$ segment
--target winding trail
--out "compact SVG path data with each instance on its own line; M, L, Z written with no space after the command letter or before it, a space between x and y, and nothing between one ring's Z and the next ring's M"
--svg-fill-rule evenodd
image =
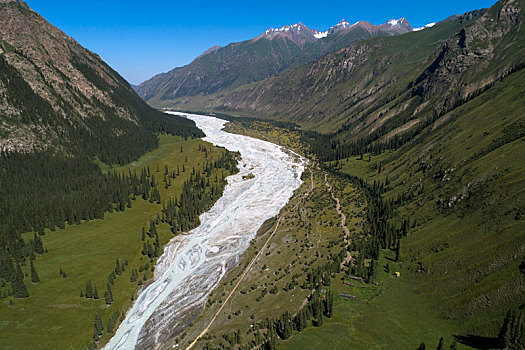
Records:
M341 225L345 234L344 236L345 248L347 248L351 243L350 236L350 232L346 224L346 215L342 212L340 202L338 198L335 195L331 186L328 181L328 174L326 173L324 175L325 184L329 192L336 203L336 212L340 215L341 219ZM347 264L351 261L351 255L349 251L347 251L347 255L345 261L341 262L341 267Z
M346 218L345 214L341 211L341 207L339 199L334 194L331 186L328 181L328 175L325 171L324 178L325 184L328 190L332 197L336 202L336 209L337 213L341 216L341 225L345 234L344 240L346 249L350 245L351 241L349 237L350 236L350 232L346 225ZM295 317L308 303L310 299L315 292L314 288L310 293L305 299L297 311L293 316ZM345 260L341 264L341 269L345 263L349 263L351 260L351 254L347 250L347 255ZM318 166L318 171L321 168Z

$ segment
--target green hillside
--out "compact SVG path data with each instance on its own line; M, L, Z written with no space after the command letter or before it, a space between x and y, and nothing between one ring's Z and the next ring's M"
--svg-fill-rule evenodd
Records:
M296 332L290 340L278 331L283 311L274 313L278 344L287 349L312 348L325 344L329 335L337 334L330 346L336 349L352 344L355 348L416 348L422 342L433 348L443 336L446 344L479 348L521 348L523 324L519 316L525 303L525 176L525 92L523 15L524 1L500 1L481 16L468 16L432 29L391 38L377 38L357 43L335 54L331 54L312 64L260 83L240 88L222 99L232 102L238 97L241 108L233 112L259 115L270 120L231 119L230 130L258 137L290 147L321 160L339 181L354 181L363 193L380 194L385 207L378 217L370 216L372 227L379 222L379 237L374 229L363 243L361 235L355 236L361 243L349 250L354 258L336 279L354 276L368 277L374 260L381 269L377 277L378 286L349 287L331 282L334 291L359 297L353 302L337 299L333 319L324 321L324 326ZM362 61L353 74L327 74L344 68L345 58L358 48L377 48L384 53ZM355 199L350 196L341 204L348 217L356 217ZM272 338L271 322L254 323L266 341ZM222 330L216 327L207 340L212 344L229 344L220 338ZM347 101L340 98L343 91L355 91L363 97L351 95ZM372 253L364 265L355 251L368 253ZM380 67L385 57L390 57L383 70L371 75L372 70ZM269 255L267 265L280 261L280 257ZM290 301L290 313L295 314L291 295L282 295ZM317 118L310 117L316 109L326 111ZM376 90L370 88L381 81L386 85ZM402 272L399 279L392 279L392 271ZM418 47L422 48L419 56L411 53ZM378 247L383 250L377 255L372 252Z

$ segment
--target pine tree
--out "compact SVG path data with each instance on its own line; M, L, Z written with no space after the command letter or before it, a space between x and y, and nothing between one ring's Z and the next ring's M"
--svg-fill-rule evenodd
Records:
M15 268L12 261L11 257L7 251L6 249L0 248L0 278L4 278L8 281L13 281L15 276Z
M503 349L507 349L511 341L512 325L514 322L515 314L510 310L509 309L504 320L503 326L501 327L498 338L499 346Z
M41 238L40 237L40 236L35 233L34 232L33 250L37 253L41 255L44 253L44 250Z
M93 290L92 285L90 280L89 279L86 283L85 293L85 297L88 298L93 298Z
M525 303L516 310L509 310L505 318L498 337L499 347L507 349L525 349Z
M82 288L80 291L80 297L83 298L84 296Z
M291 337L292 335L291 317L289 313L287 312L282 316L283 330L283 339L285 339L285 340Z
M108 334L113 333L114 323L114 321L112 317L111 316L108 320L106 329Z
M444 348L444 338L442 337L440 337L439 342L437 348L437 350L443 350Z
M157 232L155 224L156 223L152 220L150 220L150 228L149 233L150 237L153 237Z
M372 260L370 264L370 266L368 276L368 282L370 283L374 282L376 275L376 268L377 264L376 260Z
M12 284L12 288L13 296L16 298L25 298L29 297L29 294L26 286L25 285L23 280L24 276L21 269L19 264L17 264L14 280Z
M132 269L132 272L130 278L130 282L135 282L137 279L137 274L136 269Z
M328 290L326 297L326 311L325 315L329 318L332 318L333 316L333 292L332 294L331 290Z
M122 275L122 270L121 266L119 262L119 260L117 257L116 261L115 274L118 276Z
M95 284L94 291L94 296L93 294L94 299L98 300L99 298L98 291L96 286Z
M426 348L425 344L423 341L418 348L417 350L425 350Z
M321 312L319 312L318 317L316 322L316 326L319 327L323 325L323 317Z
M32 260L31 259L30 263L31 281L34 283L38 283L40 280L36 270L34 266L34 264Z
M116 277L115 271L112 271L108 276L107 283L113 285L114 285L114 281Z
M112 293L111 288L111 286L108 282L106 291L104 295L105 301L107 305L111 305L111 304L113 301Z
M101 316L99 312L98 311L95 315L94 330L94 335L93 337L95 341L98 341L99 337L102 335L104 328Z

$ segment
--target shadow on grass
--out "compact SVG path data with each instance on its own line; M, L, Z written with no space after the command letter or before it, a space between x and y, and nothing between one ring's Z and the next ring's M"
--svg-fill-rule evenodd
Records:
M460 343L473 348L480 349L499 349L498 338L487 337L472 335L454 335L454 338Z

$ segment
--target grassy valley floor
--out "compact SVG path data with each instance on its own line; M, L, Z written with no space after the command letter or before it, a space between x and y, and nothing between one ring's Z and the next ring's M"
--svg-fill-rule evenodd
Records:
M393 251L383 250L379 259L376 285L352 280L344 273L338 273L324 289L334 292L334 318L325 318L322 327L316 327L316 321L309 321L308 327L301 332L294 331L291 339L278 341L277 348L290 349L404 349L417 348L423 341L428 348L437 347L440 337L444 338L444 348L497 348L496 337L506 309L499 308L474 307L469 320L459 316L466 310L459 309L451 318L446 311L457 307L459 303L476 302L478 293L501 293L509 308L519 298L515 293L523 279L518 270L519 259L508 265L505 259L498 260L505 265L503 273L490 277L493 282L468 286L471 276L462 264L475 265L474 256L518 254L523 242L517 231L522 224L519 220L501 229L499 244L493 246L491 236L487 235L484 243L469 245L481 238L463 229L479 225L479 217L471 215L469 224L461 214L436 216L424 208L414 212L418 205L412 201L398 208L400 214L414 213L417 219L428 223L418 224L413 233L402 240L401 259L395 263ZM300 210L289 218L288 232L282 227L278 229L274 238L279 251L269 251L257 260L257 266L264 264L272 274L256 268L248 274L210 329L196 344L197 349L252 348L258 338L254 328L264 337L268 330L262 326L267 318L278 319L285 310L295 315L300 306L300 302L310 291L297 287L291 292L278 288L276 294L265 294L264 290L278 284L279 268L287 269L285 276L297 274L298 286L305 277L307 269L293 268L298 261L309 266L322 264L320 257L329 252L338 252L337 243L322 255L322 245L335 239L324 228L313 245L314 250L294 252L306 242L299 240L290 247L291 237L300 237L306 241L310 235L311 226L327 219L337 226L336 215L321 180L322 174L313 168L317 182L313 193L318 195L309 196L301 206L312 207L305 222ZM387 177L403 184L404 177L412 174L404 173L408 156L400 157L399 152L387 151L379 155L365 155L326 164L369 181L385 181ZM274 220L262 228L252 250L248 250L241 266L231 272L223 286L217 290L201 317L179 340L181 346L189 344L204 327L218 308L214 303L224 300L247 264L261 246L264 237L272 228ZM300 133L280 128L265 122L233 122L226 127L231 131L282 144L304 154L306 149L300 144ZM349 221L347 225L354 237L359 236L362 225L364 203L359 191L340 176L334 174L329 177ZM308 187L308 178L305 184L287 207L293 207ZM387 189L386 198L395 198L401 191L393 186ZM509 154L521 147L519 143L513 143L508 150L497 150ZM442 295L448 293L445 299L432 299L431 295ZM516 281L502 290L504 280ZM444 248L443 236L454 249ZM462 275L469 276L462 282L453 282ZM418 268L422 260L423 268L428 264L433 271ZM452 257L441 269L445 255ZM357 297L352 300L339 294L347 294ZM325 201L321 200L320 191L325 191ZM237 334L241 335L240 345L236 344ZM262 294L256 293L250 297L250 292L262 290ZM522 163L517 157L515 167ZM474 253L465 256L465 252L470 250ZM310 228L303 232L303 224ZM510 175L515 177L516 172L511 170ZM513 169L513 163L506 163ZM478 259L482 265L485 259Z
M103 220L93 220L54 231L47 230L42 240L47 252L34 261L41 282L32 285L29 277L24 278L31 297L24 299L0 299L0 348L5 349L82 349L91 342L96 311L100 312L105 327L100 342L106 342L113 333L107 329L109 319L118 307L122 316L130 306L138 291L153 275L154 261L143 254L142 228L150 229L150 219L155 220L162 208L161 204L137 197L132 203L132 207L125 210L106 213ZM184 140L178 137L162 135L160 147L129 165L111 169L120 172L139 171L148 166L159 184L158 188L163 201L169 198L178 198L181 194L183 183L188 180L194 167L199 172L205 163L216 160L224 154L225 150L199 140ZM112 287L113 303L107 307L104 298L108 276L116 267L117 257L124 270L121 276L117 276ZM168 224L160 222L156 227L161 247L174 236ZM85 293L88 279L98 291L99 300L80 297L81 290ZM170 172L179 168L180 175L170 180L171 185L166 187L163 181L166 165ZM219 180L229 175L229 171L224 169L214 169L211 178L217 176ZM130 282L133 269L138 271L137 281ZM22 235L27 240L33 238L33 232ZM21 268L29 275L29 265ZM106 172L111 167L105 166ZM203 152L204 146L208 152Z

